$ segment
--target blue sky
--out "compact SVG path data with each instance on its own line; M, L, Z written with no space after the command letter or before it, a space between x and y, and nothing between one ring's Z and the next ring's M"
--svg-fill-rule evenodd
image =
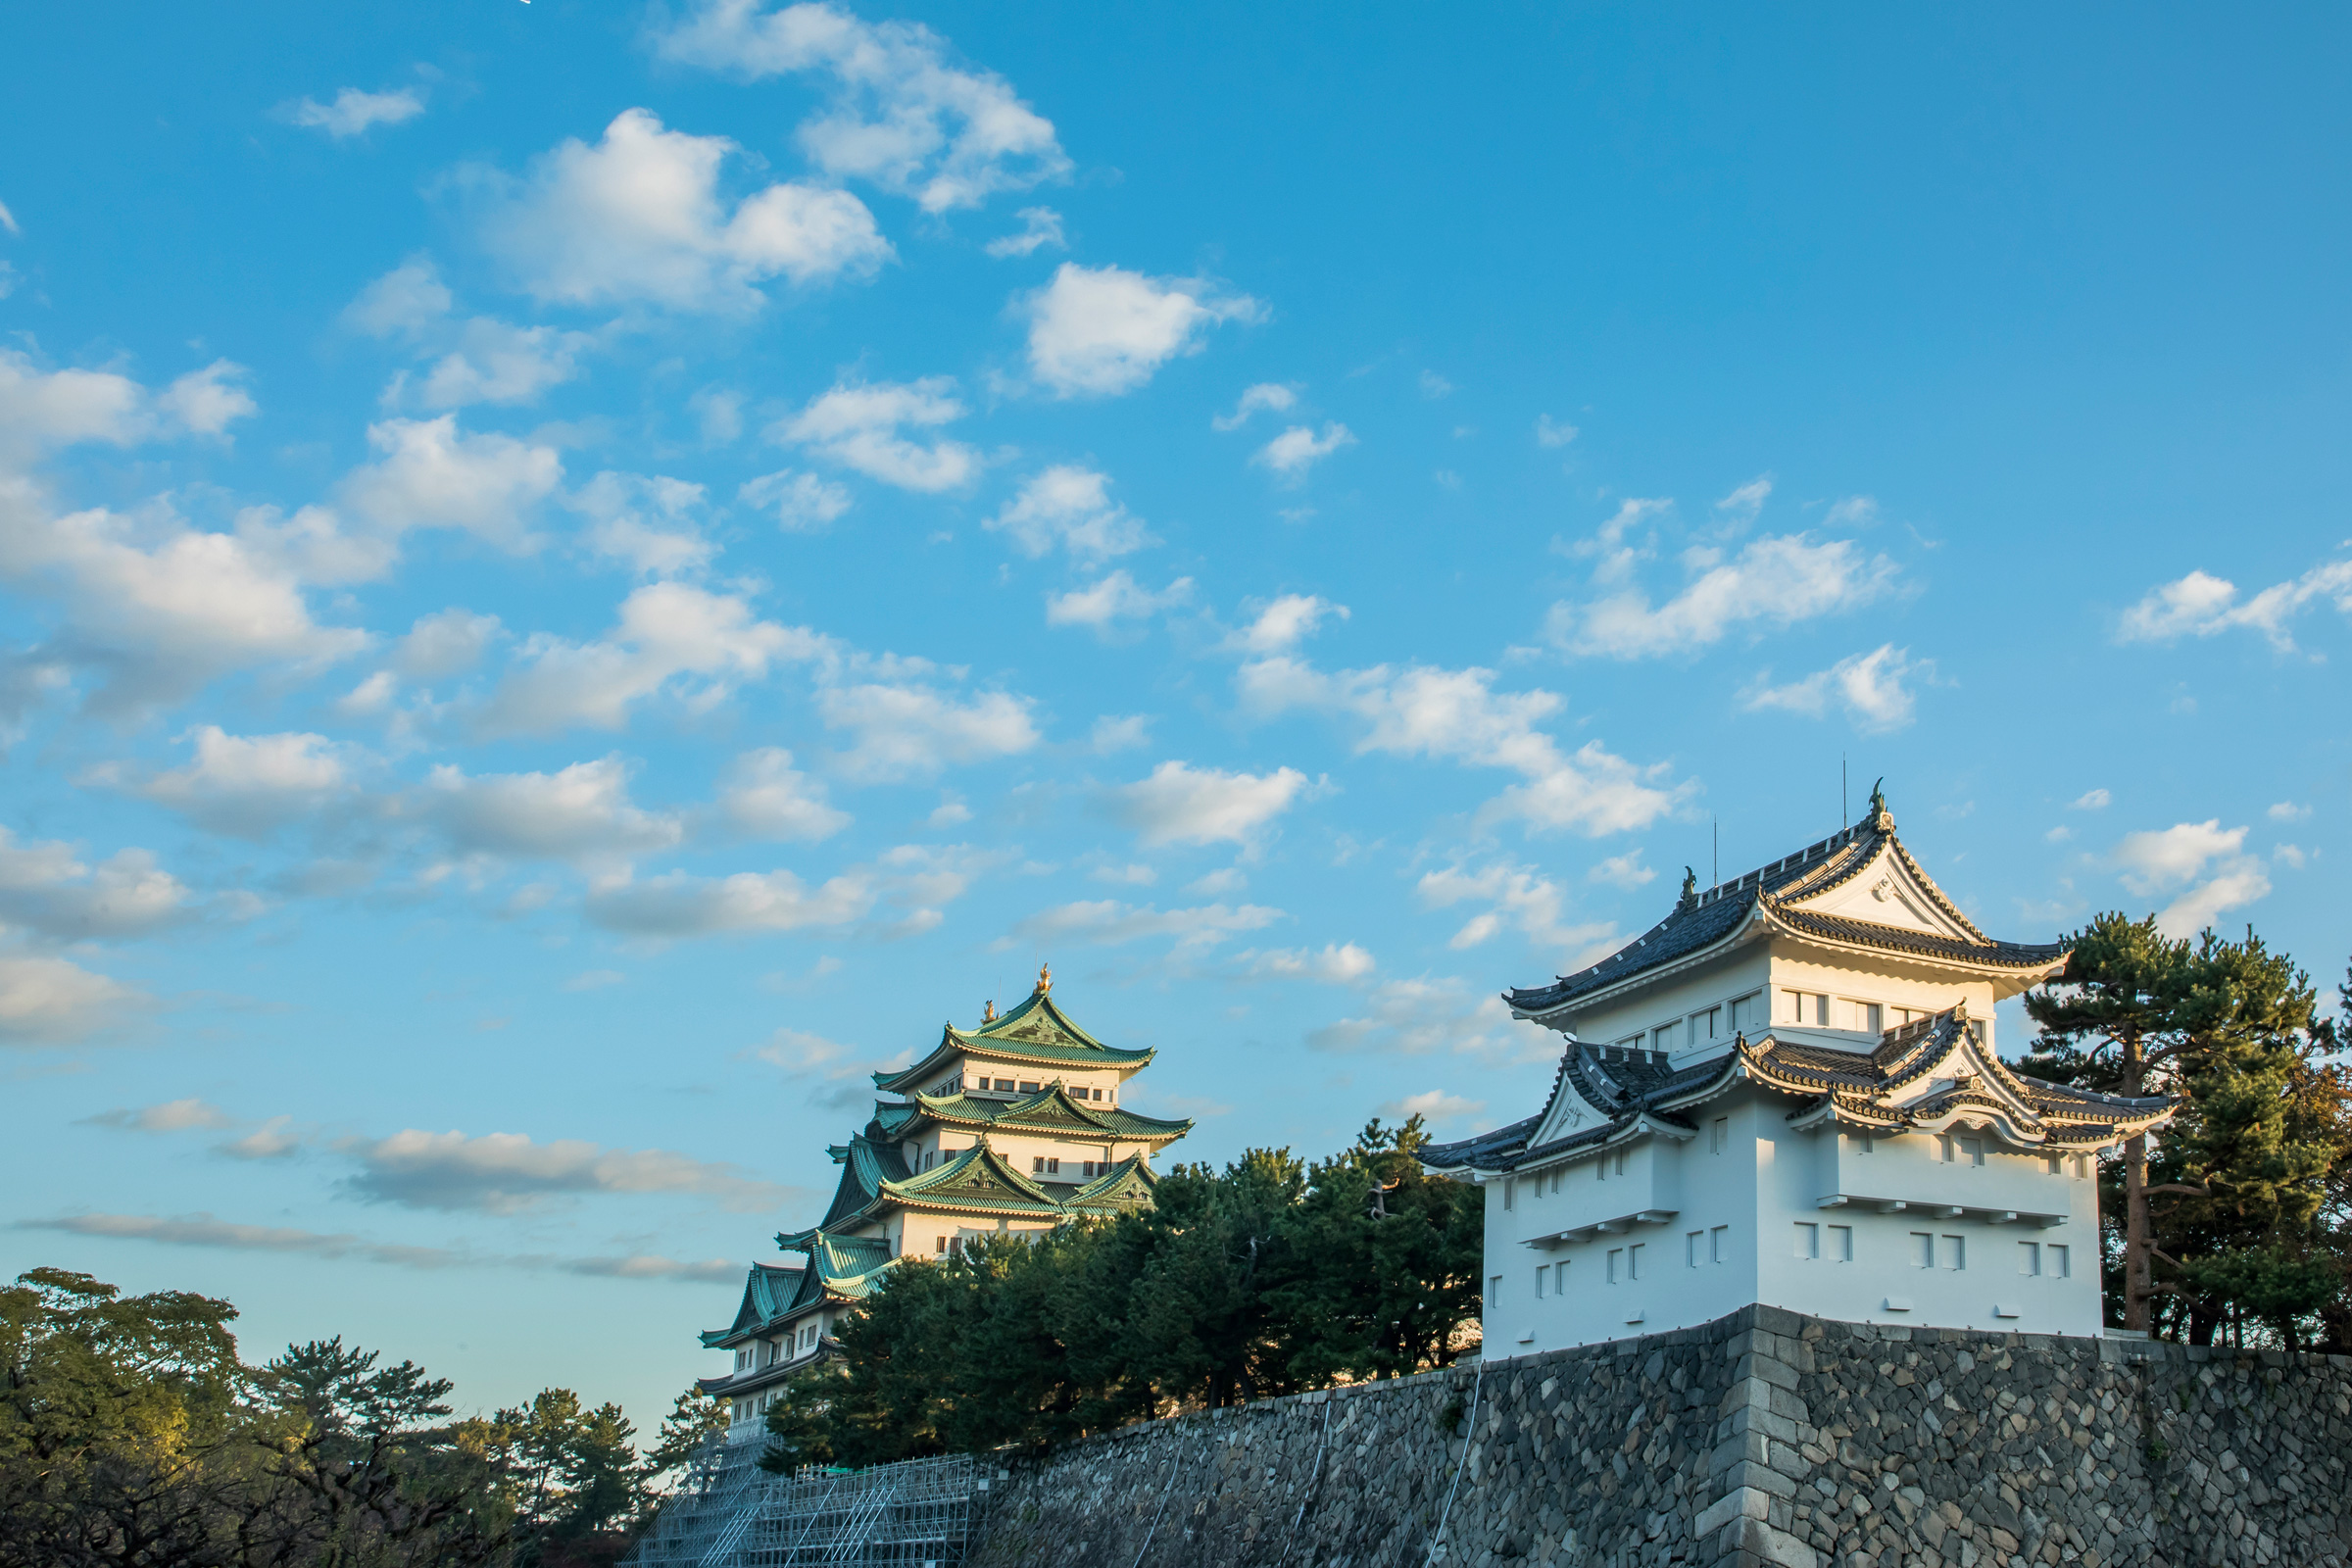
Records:
M1907 840L1985 928L2041 941L2102 907L2258 927L2332 983L2351 941L2331 892L2351 782L2337 673L2348 611L2346 26L2333 12L2094 14L1354 8L703 7L471 5L20 8L0 115L0 705L8 783L0 857L0 1260L232 1296L252 1348L333 1332L422 1360L483 1405L560 1382L657 1419L774 1231L814 1219L868 1071L1022 994L1045 957L1071 1011L1110 1042L1160 1050L1136 1103L1200 1120L1183 1154L1336 1148L1366 1116L1423 1109L1448 1134L1533 1109L1555 1053L1494 1002L1647 927L1720 829L1727 876L1827 833L1882 774Z

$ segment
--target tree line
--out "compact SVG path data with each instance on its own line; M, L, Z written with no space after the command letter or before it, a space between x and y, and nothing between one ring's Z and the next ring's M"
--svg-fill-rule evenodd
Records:
M938 1453L1051 1444L1179 1409L1207 1407L1425 1369L1455 1354L1479 1316L1483 1215L1478 1189L1424 1175L1413 1153L1428 1137L1418 1115L1395 1129L1372 1120L1349 1148L1327 1159L1305 1162L1286 1149L1252 1149L1223 1169L1181 1163L1159 1178L1152 1208L1065 1224L1030 1239L991 1238L944 1259L905 1259L835 1331L840 1354L797 1373L768 1416L767 1468L785 1472L812 1462L859 1466Z
M2106 1306L2110 1323L2195 1345L2230 1344L2352 1351L2352 1074L2346 1059L2352 1015L2322 1017L2308 973L2248 929L2242 941L2228 941L2209 930L2194 941L2166 938L2154 921L2109 912L2073 934L2066 969L2025 999L2039 1035L2021 1068L2032 1075L2114 1095L2175 1095L2180 1105L2169 1126L2101 1159L2101 1206ZM2341 995L2352 1001L2352 972Z
M615 1403L590 1407L571 1390L547 1389L519 1407L451 1422L450 1382L332 1338L294 1346L257 1367L238 1358L231 1302L174 1290L131 1297L83 1273L35 1268L0 1291L0 1568L584 1568L612 1561L652 1512L654 1481L684 1463L724 1414L693 1390L682 1396L650 1452L637 1452L634 1429Z

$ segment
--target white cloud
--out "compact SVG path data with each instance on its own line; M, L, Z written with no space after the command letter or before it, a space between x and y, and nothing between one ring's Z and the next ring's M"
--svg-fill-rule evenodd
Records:
M1667 812L1690 792L1690 785L1660 787L1666 764L1640 767L1607 752L1596 740L1568 755L1535 724L1561 709L1561 699L1546 691L1495 694L1493 670L1475 667L1456 670L1415 665L1396 671L1385 665L1326 674L1296 659L1279 656L1244 663L1237 677L1245 708L1268 716L1298 709L1347 714L1365 726L1355 751L1436 758L1519 772L1527 782L1508 789L1487 808L1494 814L1520 817L1536 828L1571 828L1591 836L1641 828Z
M1430 1090L1386 1102L1379 1107L1382 1114L1400 1119L1421 1116L1426 1122L1437 1124L1479 1115L1486 1109L1486 1102L1474 1101L1439 1090Z
M1907 726L1915 716L1915 695L1904 683L1909 676L1933 676L1933 663L1909 660L1907 651L1886 643L1867 655L1850 655L1836 664L1788 685L1769 686L1769 670L1742 694L1742 706L1750 711L1775 710L1821 717L1835 699L1863 732L1889 732Z
M281 107L280 116L298 126L324 130L332 139L341 140L361 135L376 124L396 124L423 114L426 105L418 90L407 87L374 93L354 87L341 88L330 104L322 105L308 97Z
M952 63L947 42L917 23L867 23L828 4L796 4L764 12L757 0L703 0L683 18L655 31L656 45L664 56L749 80L808 71L826 75L834 92L829 107L798 127L802 147L817 166L832 175L861 177L915 200L929 214L978 206L995 192L1023 189L1065 175L1070 166L1050 122L1021 101L1007 81L993 73Z
M379 460L348 474L341 487L342 500L355 512L393 537L411 528L448 527L463 530L511 552L528 551L538 543L529 532L529 514L560 483L564 468L556 449L493 433L467 435L458 430L454 414L427 420L390 419L368 426L368 437Z
M1633 659L1697 651L1753 622L1780 626L1862 607L1893 589L1897 575L1895 564L1884 557L1867 557L1851 540L1815 541L1800 534L1757 538L1728 560L1720 550L1697 548L1681 557L1689 579L1682 592L1657 607L1638 588L1627 588L1584 604L1556 603L1545 626L1548 638L1571 655ZM1622 512L1593 541L1603 558L1594 582L1613 582L1625 576L1639 552L1621 543L1625 528L1642 517Z
M786 532L812 533L821 531L849 511L853 501L847 488L810 474L787 468L747 481L738 489L738 500L761 511L772 510L781 528Z
M1214 898L1239 893L1248 887L1248 878L1239 868L1228 866L1205 874L1186 886L1185 891L1195 896Z
M579 373L579 359L597 343L591 334L548 326L523 327L491 317L455 318L453 296L429 259L418 255L369 283L343 313L346 323L379 338L399 338L433 363L414 387L404 370L384 395L388 406L411 400L432 409L454 409L475 403L526 403Z
M770 438L808 446L836 463L902 489L933 494L961 486L977 474L984 464L980 454L969 445L940 438L926 445L901 435L902 428L932 429L961 417L965 412L952 377L937 376L906 383L841 382L811 401L800 415L771 426Z
M1354 444L1356 437L1343 424L1327 421L1319 436L1311 427L1303 425L1292 426L1271 440L1251 458L1252 464L1268 468L1285 482L1298 483L1316 463L1345 447Z
M12 235L21 235L23 230L13 214L4 203L0 203L0 228L4 228Z
M615 117L595 148L569 137L537 161L523 182L476 170L473 180L492 195L483 222L484 237L536 298L570 304L645 301L688 311L743 310L761 301L760 283L780 276L799 286L872 274L893 253L864 205L846 191L797 182L773 183L730 208L717 189L720 165L738 148L729 138L668 130L649 110L630 109Z
M2313 813L2310 806L2289 802L2280 802L2268 807L2266 814L2273 820L2282 822L2293 822L2306 819Z
M583 906L592 923L624 934L658 940L737 933L769 933L817 928L838 929L856 925L886 903L905 912L877 933L884 936L919 933L941 923L943 906L963 894L986 861L961 847L935 849L912 845L894 848L870 864L853 866L812 889L792 871L745 872L710 879L678 872L641 881L608 883L591 890Z
M1280 909L1250 905L1232 906L1220 904L1162 911L1151 906L1135 906L1112 901L1081 901L1058 906L1029 916L1014 925L1012 937L1033 947L1067 939L1098 945L1117 945L1139 940L1169 938L1181 953L1208 949L1237 934L1261 928L1287 916Z
M701 438L708 446L722 446L735 440L742 432L743 393L730 389L707 386L688 399L688 407L696 416Z
M2071 808L2084 810L2097 810L2106 808L2112 802L2111 792L2103 787L2091 789L2071 803Z
M1102 561L1133 552L1155 542L1142 520L1108 498L1108 475L1075 465L1056 465L1027 479L1017 494L983 523L986 528L1009 534L1018 548L1032 558L1043 557L1059 543L1080 560Z
M294 819L313 813L352 793L343 748L321 735L301 731L238 737L209 723L191 731L196 755L187 766L158 773L136 783L120 777L116 769L95 775L99 782L120 782L131 792L173 809L212 831L259 840Z
M1420 978L1386 981L1373 989L1364 1011L1310 1030L1305 1041L1312 1049L1339 1054L1377 1053L1416 1055L1440 1053L1470 1056L1490 1064L1530 1063L1556 1060L1559 1037L1531 1023L1512 1019L1508 1008L1491 989L1475 989L1453 977Z
M1018 215L1025 220L1022 232L1002 236L989 242L984 248L989 256L1000 259L1029 256L1044 246L1067 250L1060 215L1051 208L1038 206L1021 209Z
M1264 308L1247 296L1228 294L1201 279L1155 278L1112 266L1091 269L1064 262L1049 284L1014 302L1029 320L1028 354L1033 373L1058 396L1116 395L1143 385L1169 359L1200 351L1202 330L1226 320L1253 320L1262 318Z
M223 358L201 369L179 376L155 398L156 407L172 421L193 434L221 435L232 421L255 415L259 406L246 390L231 383L250 372Z
M28 931L52 941L69 942L126 938L165 926L188 916L195 901L190 889L159 865L151 852L126 848L93 867L76 858L68 845L56 842L19 843L8 829L0 826L0 925Z
M2162 934L2175 939L2190 937L2212 926L2226 910L2258 901L2272 891L2272 884L2262 862L2254 857L2238 857L2216 867L2217 874L2187 890L2157 914L2157 924Z
M1729 529L1736 531L1753 522L1760 514L1774 488L1770 475L1762 475L1736 488L1714 504L1713 509Z
M2114 850L2114 859L2122 869L2124 881L2132 891L2144 897L2186 882L2200 874L2210 860L2241 855L2247 827L2221 830L2217 817L2201 823L2180 823L2163 830L2137 832L2126 836Z
M771 1205L786 1190L747 1177L734 1165L710 1163L666 1151L611 1149L583 1140L561 1140L540 1144L521 1134L500 1133L472 1136L456 1131L440 1133L410 1129L376 1140L352 1139L337 1148L362 1166L344 1185L360 1199L436 1210L479 1210L502 1214L529 1208L552 1197L599 1194L675 1194L715 1198L727 1208L749 1211Z
M1442 399L1449 395L1456 389L1452 383L1433 370L1423 369L1418 376L1418 386L1424 398L1434 400Z
M1252 843L1265 825L1288 808L1309 785L1305 774L1288 766L1263 774L1194 767L1180 760L1161 762L1146 779L1107 792L1115 814L1148 844Z
M1266 604L1249 626L1229 640L1232 647L1250 654L1267 655L1286 652L1316 632L1325 617L1349 618L1348 608L1315 596L1292 594L1281 596Z
M152 1000L134 989L59 957L0 956L0 1045L71 1044L96 1036Z
M1641 863L1641 852L1637 850L1627 854L1602 859L1587 873L1589 880L1631 891L1645 885L1656 876L1655 870Z
M227 1113L198 1098L188 1098L137 1108L120 1107L85 1118L88 1123L134 1131L164 1133L195 1129L220 1129L234 1125L234 1120Z
M460 673L475 665L490 643L503 629L499 618L455 607L419 616L396 647L395 662L403 672L419 679L437 679Z
M857 737L851 750L838 756L835 762L848 777L877 781L927 776L950 764L984 760L1028 752L1040 739L1029 699L1002 692L986 692L964 701L922 684L872 684L828 688L819 694L820 710L828 726L851 731Z
M1517 928L1534 943L1562 952L1580 951L1607 938L1614 929L1608 922L1590 922L1571 926L1564 922L1565 897L1559 886L1533 867L1497 862L1474 871L1457 866L1425 873L1415 893L1426 907L1446 908L1466 902L1486 904L1489 907L1469 920L1448 942L1457 951L1480 945L1509 925Z
M2293 579L2267 588L2240 602L2235 584L2198 569L2153 590L2121 617L2119 641L2169 641L2183 636L2210 637L2236 627L2258 630L2282 652L2293 647L2289 621L2315 600L2328 599L2338 612L2352 615L2352 561L2338 561L2319 565Z
M413 808L435 827L457 853L508 858L551 858L602 864L672 848L684 840L683 822L673 813L643 810L628 800L629 764L615 756L571 764L557 771L469 776L451 763L435 766Z
M780 748L764 748L742 754L730 766L722 784L718 803L721 813L739 830L763 839L803 842L818 842L849 826L852 816L828 804L823 785L792 767L792 753Z
M1858 495L1840 499L1832 505L1825 514L1825 522L1832 527L1865 528L1876 525L1881 519L1879 503L1872 496Z
M1219 431L1231 431L1245 424L1253 414L1262 410L1277 413L1287 412L1297 404L1297 393L1294 388L1280 383L1257 383L1244 390L1232 414L1212 417L1212 427Z
M489 1254L459 1249L377 1243L347 1233L321 1233L290 1227L270 1227L217 1220L209 1211L172 1217L90 1212L18 1223L20 1227L219 1250L304 1254L333 1259L350 1258L388 1266L424 1271L490 1266L552 1271L587 1277L672 1281L698 1285L720 1285L740 1280L744 1268L734 1259L717 1258L688 1262L655 1254L568 1257L535 1253ZM777 1188L778 1195L794 1193L792 1189Z
M1178 578L1156 593L1140 586L1126 570L1114 570L1093 585L1047 598L1047 620L1050 625L1085 625L1101 630L1120 619L1142 619L1189 601L1194 586L1192 578Z
M600 473L567 500L568 506L592 519L581 540L594 553L626 564L640 576L691 575L705 567L717 549L695 519L707 497L703 486L679 479L607 470Z
M1371 953L1353 943L1325 945L1320 951L1308 949L1277 950L1245 953L1236 959L1245 975L1253 978L1305 980L1329 984L1350 985L1370 976L1378 966Z
M1088 874L1090 879L1117 886L1146 887L1155 885L1159 875L1153 867L1140 863L1132 863L1123 866L1102 865L1093 868Z
M1541 446L1549 449L1564 447L1574 441L1580 433L1577 426L1553 420L1549 415L1539 415L1534 427L1536 439Z
M253 414L257 407L246 391L229 384L247 371L224 359L182 376L153 398L139 383L116 372L68 368L45 373L23 352L0 348L0 460L26 461L48 450L90 441L124 446L146 439L184 433L219 435L232 419Z
M1139 748L1149 744L1152 719L1151 715L1104 715L1098 717L1090 731L1089 749L1098 755L1111 755L1117 752Z
M540 633L525 642L515 666L475 715L476 727L487 733L548 733L575 725L612 729L624 727L631 706L665 691L698 709L715 705L741 681L760 679L778 662L818 658L830 647L817 633L758 619L745 600L678 583L657 583L636 589L621 605L616 624L596 642L581 644Z
M814 1033L781 1026L749 1054L778 1068L789 1077L821 1086L814 1102L834 1108L846 1108L862 1101L870 1105L872 1091L866 1059L846 1046Z

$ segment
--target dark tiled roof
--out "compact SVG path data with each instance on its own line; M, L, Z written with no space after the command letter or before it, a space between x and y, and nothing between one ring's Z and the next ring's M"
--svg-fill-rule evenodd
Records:
M1792 928L1829 940L1970 962L2028 968L2048 963L2064 951L2061 946L2012 944L1984 937L1957 908L1942 901L1942 908L1975 942L1788 907L1791 902L1824 893L1861 872L1886 846L1931 890L1934 886L1896 839L1892 817L1875 800L1873 811L1860 823L1774 862L1702 892L1689 887L1670 914L1629 945L1592 965L1544 986L1508 990L1502 996L1518 1013L1535 1017L1629 978L1707 949L1737 933L1755 910L1760 899L1771 899L1773 915Z
M1887 1031L1870 1052L1767 1036L1752 1043L1741 1037L1718 1054L1673 1068L1663 1054L1569 1042L1552 1098L1539 1115L1465 1141L1425 1147L1418 1158L1433 1169L1507 1172L1526 1162L1614 1140L1642 1120L1692 1127L1678 1111L1709 1097L1743 1069L1760 1085L1806 1101L1791 1117L1803 1117L1833 1102L1842 1118L1892 1129L1947 1126L1949 1113L1979 1110L2009 1118L2027 1143L2052 1149L2101 1146L2161 1121L2173 1102L2164 1097L2126 1098L2089 1093L2019 1075L1980 1047L1964 1008L1957 1007ZM1604 1117L1569 1135L1531 1146L1563 1083ZM1949 1064L1953 1082L1923 1098L1907 1088Z

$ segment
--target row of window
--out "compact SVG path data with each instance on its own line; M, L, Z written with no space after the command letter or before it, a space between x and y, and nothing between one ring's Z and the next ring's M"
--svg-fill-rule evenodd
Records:
M1592 1164L1595 1180L1603 1182L1628 1175L1629 1151L1623 1148L1602 1152ZM1564 1165L1538 1172L1530 1178L1532 1196L1556 1195L1563 1190L1568 1167ZM1719 1154L1725 1152L1729 1142L1727 1118L1713 1118L1708 1131L1709 1152ZM1514 1210L1519 1178L1505 1177L1502 1187L1502 1204L1506 1211Z
M1764 1028L1764 992L1758 991L1721 1004L1713 1004L1615 1042L1622 1049L1668 1052L1728 1040L1742 1032Z
M1855 1257L1852 1226L1797 1221L1794 1226L1794 1256L1807 1261L1852 1262ZM1967 1238L1963 1235L1914 1232L1908 1237L1913 1266L1959 1271L1967 1269ZM2061 1244L2018 1242L2017 1270L2024 1277L2071 1278L2071 1247ZM1686 1232L1686 1264L1693 1269L1729 1260L1728 1225ZM1647 1263L1648 1244L1635 1243L1607 1250L1603 1262L1604 1284L1641 1281ZM1571 1262L1539 1265L1535 1272L1535 1295L1540 1298L1568 1293ZM1495 1275L1490 1281L1491 1298L1500 1298L1502 1276Z
M1110 1171L1113 1162L1106 1160L1085 1160L1074 1162L1082 1179L1090 1180ZM1059 1175L1062 1162L1057 1156L1033 1156L1033 1175Z
M970 1081L969 1092L1036 1094L1045 1086L1041 1081L1019 1081L1000 1078L976 1077ZM1115 1102L1115 1089L1107 1091L1102 1087L1064 1084L1064 1094L1074 1101ZM958 1086L959 1080L949 1080L944 1088L951 1092Z

